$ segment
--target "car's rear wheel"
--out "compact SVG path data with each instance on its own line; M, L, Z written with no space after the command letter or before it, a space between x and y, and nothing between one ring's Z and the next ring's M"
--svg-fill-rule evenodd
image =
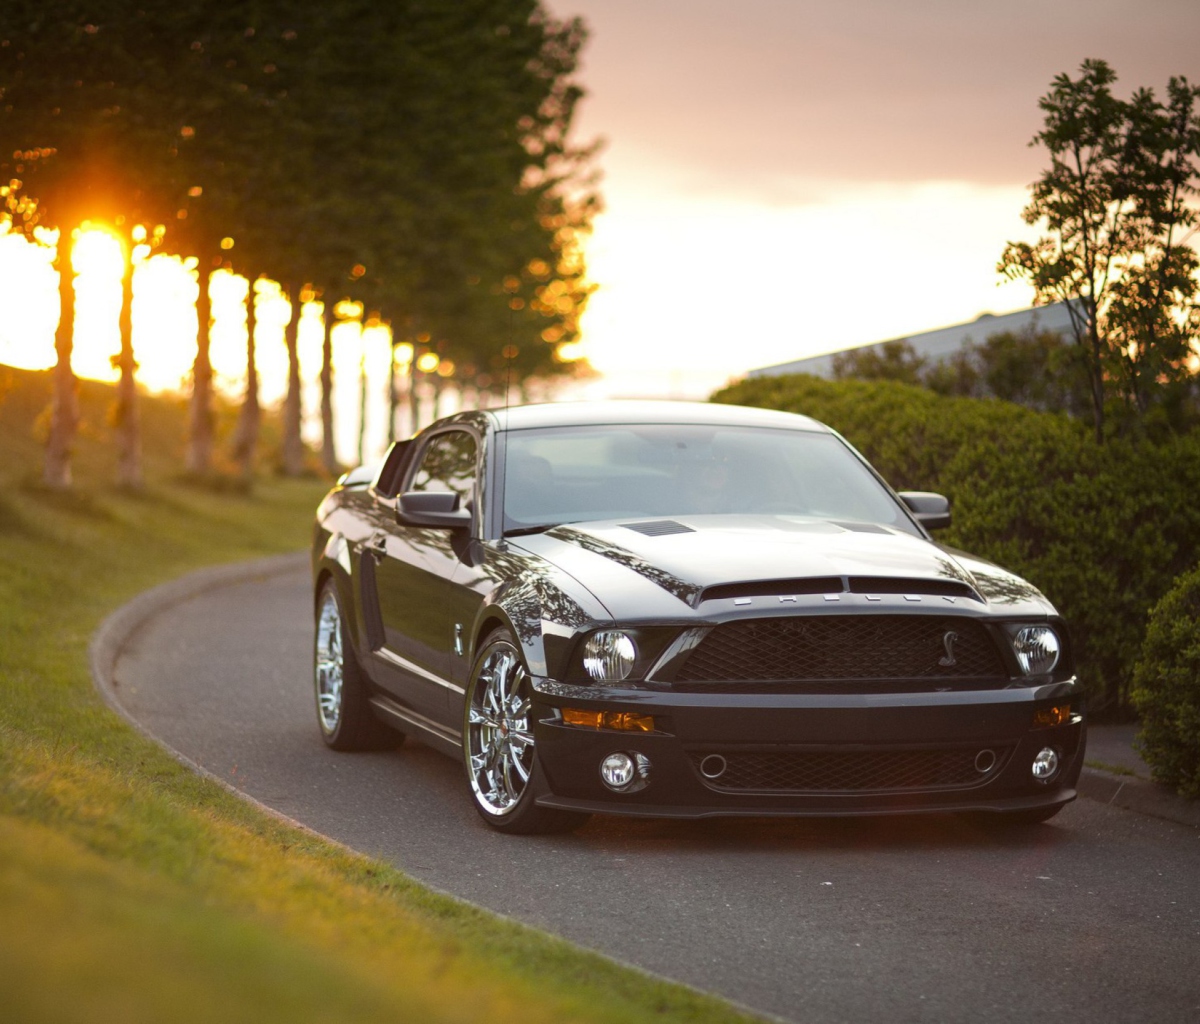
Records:
M587 820L588 815L541 807L535 801L546 785L538 758L533 731L530 679L517 645L508 630L498 628L486 638L474 665L467 694L464 727L464 764L475 808L490 826L504 832L528 834L571 831Z
M317 604L314 655L314 681L318 724L325 743L334 750L353 751L385 749L399 745L404 737L375 718L370 709L365 678L354 654L334 581L327 580L321 590Z

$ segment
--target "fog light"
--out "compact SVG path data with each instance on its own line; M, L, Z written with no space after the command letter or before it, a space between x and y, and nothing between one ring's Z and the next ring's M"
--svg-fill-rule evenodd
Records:
M622 731L651 732L655 731L654 720L652 716L628 712L602 711L594 711L579 709L563 708L561 712L563 723L570 725L598 729L602 728Z
M1056 774L1059 767L1059 756L1054 749L1048 747L1042 749L1033 760L1031 769L1034 779L1040 782L1047 782Z
M1034 712L1032 727L1034 729L1050 728L1062 725L1068 722L1071 716L1071 707L1068 703L1040 709Z
M637 771L635 761L630 755L623 752L616 752L609 755L601 762L600 771L603 782L610 788L617 791L625 790L631 786L637 777Z

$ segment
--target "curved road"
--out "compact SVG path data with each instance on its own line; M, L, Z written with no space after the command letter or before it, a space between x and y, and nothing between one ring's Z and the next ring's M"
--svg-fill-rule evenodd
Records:
M422 882L662 975L714 992L758 1011L796 1021L1197 1021L1200 1010L1200 831L1078 800L1048 824L995 835L961 819L637 821L598 817L573 836L530 839L495 835L479 821L469 802L458 764L412 740L394 752L348 755L327 751L317 734L310 690L311 608L307 572L294 570L213 588L153 615L129 638L115 665L115 696L129 713L168 745L258 800L354 848L390 861Z

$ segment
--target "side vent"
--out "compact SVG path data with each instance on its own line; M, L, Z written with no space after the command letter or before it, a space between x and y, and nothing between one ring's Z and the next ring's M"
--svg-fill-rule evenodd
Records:
M706 588L700 594L699 601L728 598L785 595L804 595L838 593L845 591L841 577L813 577L807 578L741 582L717 585Z
M384 646L385 638L381 611L378 596L375 571L376 565L374 557L365 553L360 560L359 584L361 589L360 602L368 646L371 651L378 650Z
M652 537L697 532L691 528L681 523L671 520L660 520L643 522L619 524L624 528Z

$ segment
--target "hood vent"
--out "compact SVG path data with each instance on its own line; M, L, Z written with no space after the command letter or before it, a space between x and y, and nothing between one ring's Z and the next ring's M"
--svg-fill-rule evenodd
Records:
M671 520L659 520L634 523L620 524L622 527L647 536L652 537L697 532L691 528L681 523Z
M823 594L843 592L844 588L842 577L819 577L742 582L717 585L708 587L701 592L699 600L703 601L722 598L753 597L783 595Z
M877 525L863 522L849 521L831 521L833 524L847 531L861 533L890 535L893 531Z
M870 594L903 594L958 597L979 601L981 596L968 584L961 581L943 578L935 579L914 579L906 578L850 576L848 582L851 593Z

